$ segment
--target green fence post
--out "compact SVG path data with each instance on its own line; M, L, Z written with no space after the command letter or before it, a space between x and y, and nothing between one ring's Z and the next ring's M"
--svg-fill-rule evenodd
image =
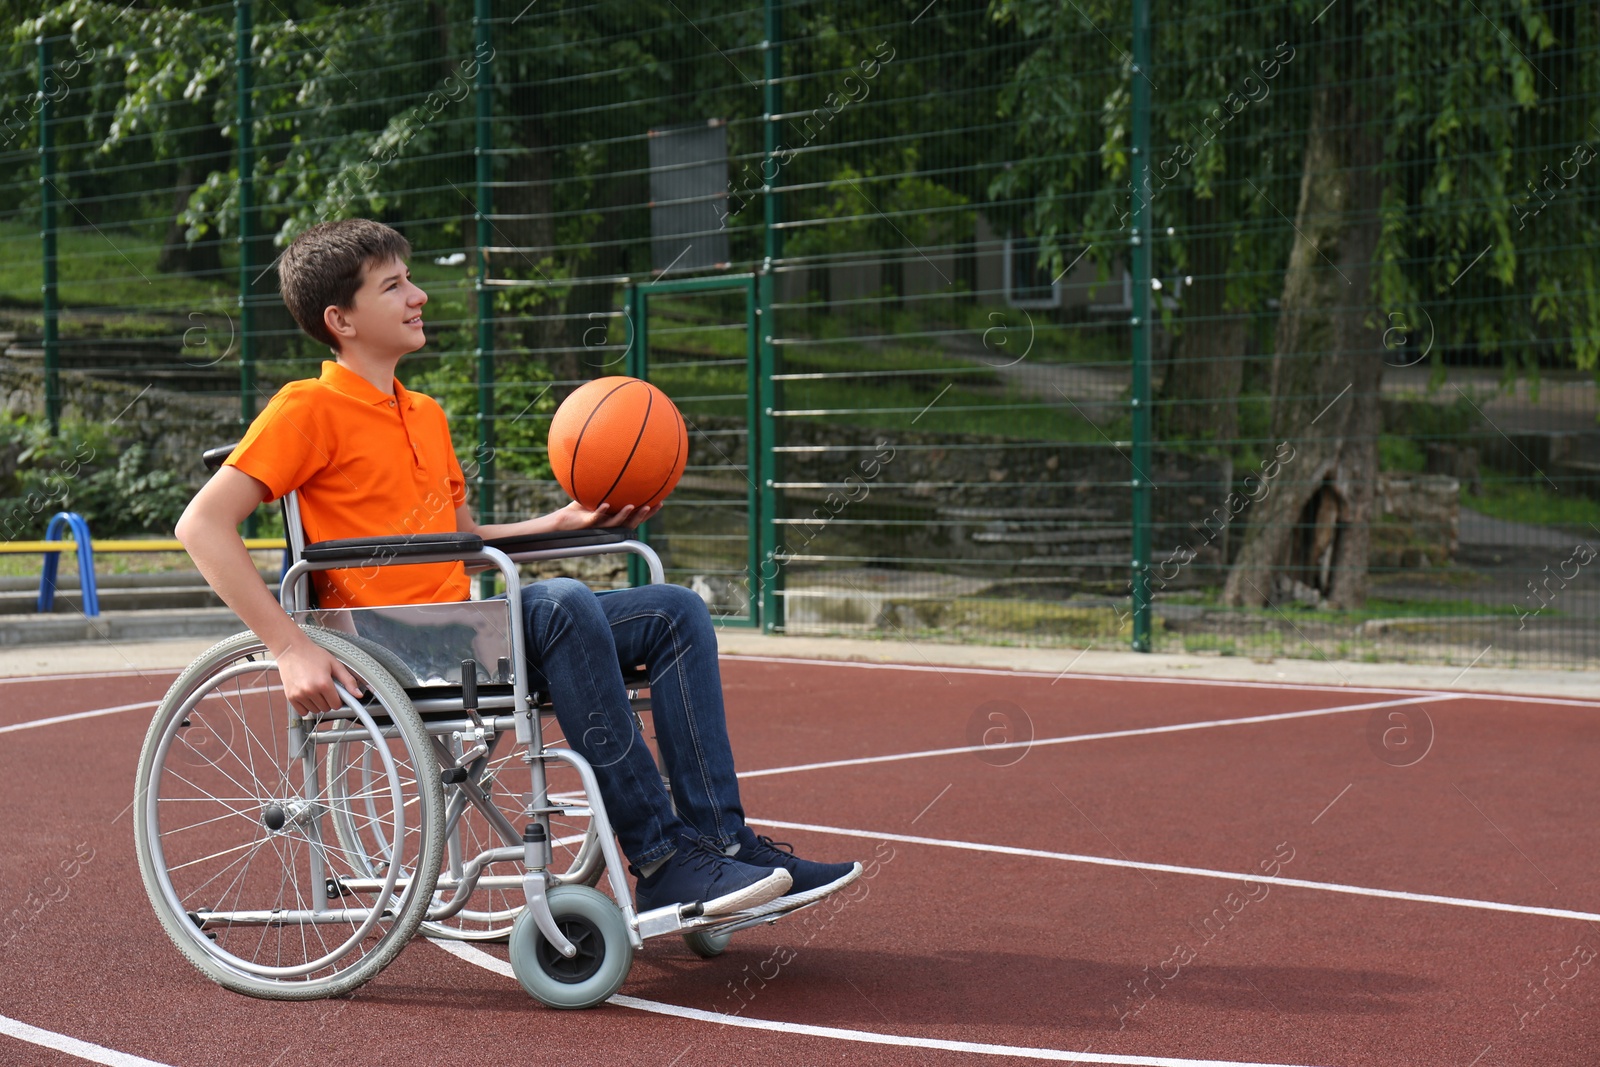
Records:
M480 522L494 522L496 464L493 390L495 381L493 300L488 281L491 272L487 248L491 240L493 83L492 79L491 10L490 0L474 0L474 48L479 62L476 77L475 185L475 211L477 251L476 302L476 347L478 382L478 506ZM493 593L495 576L492 571L480 576L480 591L485 597Z
M251 291L255 283L256 265L253 256L256 236L256 212L254 202L254 170L252 37L253 21L250 0L235 0L237 91L237 157L239 192L238 246L239 250L239 285L238 296L240 360L239 373L240 403L238 424L242 434L255 416L255 383L256 337Z
M1151 341L1150 296L1152 290L1151 215L1149 200L1150 102L1148 71L1150 64L1149 0L1133 0L1131 161L1132 203L1130 254L1132 273L1131 352L1132 364L1132 550L1131 573L1133 620L1132 649L1143 652L1151 651L1151 623L1149 573L1152 508L1152 490L1145 472L1149 470L1151 426L1150 411Z
M781 595L785 574L776 520L781 498L775 484L781 475L775 450L778 443L777 410L781 400L774 376L780 366L774 340L775 266L783 257L782 204L778 193L780 166L777 156L780 145L781 128L778 119L782 106L782 36L779 0L764 0L765 17L764 64L764 136L762 169L765 243L764 261L758 274L756 318L759 341L757 375L759 422L752 426L748 459L756 472L759 491L757 584L759 621L764 632L773 632L783 627L783 601Z
M39 135L42 262L43 274L42 295L45 409L50 435L58 436L60 428L61 402L60 398L57 269L57 241L55 212L54 151L50 128L51 117L47 81L51 65L49 40L41 36L36 39L38 51L39 109L38 113Z
M624 294L625 314L629 327L629 344L625 354L624 371L626 375L648 381L648 295L639 285L629 284ZM650 583L649 571L643 559L636 555L630 554L625 557L629 587L638 587ZM638 540L648 543L648 531L641 527L637 534Z

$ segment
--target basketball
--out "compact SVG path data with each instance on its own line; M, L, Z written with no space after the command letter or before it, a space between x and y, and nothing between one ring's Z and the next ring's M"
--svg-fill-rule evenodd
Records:
M548 435L549 458L555 478L573 499L589 510L606 503L613 512L627 505L656 507L672 492L683 473L688 456L687 425L673 402L656 386L633 377L611 376L589 381L569 395L555 412Z

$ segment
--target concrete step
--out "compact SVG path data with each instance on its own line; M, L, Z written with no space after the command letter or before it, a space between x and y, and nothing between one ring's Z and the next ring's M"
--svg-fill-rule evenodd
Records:
M953 521L980 521L987 522L1073 520L1102 520L1112 518L1114 513L1109 509L1090 507L938 507L935 513L941 518Z
M115 611L90 619L76 612L70 615L22 615L0 616L0 647L23 645L110 641L140 641L182 637L221 637L246 629L236 616L226 608L182 609Z
M129 589L159 587L207 587L204 579L197 571L138 574L97 574L97 588L102 591L110 589ZM31 576L10 576L0 577L0 593L19 591L37 591L40 577L36 574ZM62 591L79 589L79 583L77 573L62 573L64 566L57 574L57 588Z
M1100 528L1078 529L984 530L975 531L970 535L973 541L981 543L1016 544L1048 544L1110 542L1130 542L1132 534L1131 527L1102 527Z
M198 572L180 571L148 574L102 575L97 577L98 600L102 611L132 611L189 608L196 609L222 608L223 604ZM0 616L36 613L39 577L0 577ZM82 603L77 574L59 576L54 606L54 614L82 615ZM276 570L259 573L268 588L277 589Z
M878 629L894 609L919 601L935 604L957 597L979 595L992 584L988 579L939 573L895 571L872 568L846 568L791 577L785 590L785 618L790 624L798 626L839 626Z
M222 607L222 602L207 586L150 587L129 589L98 589L98 602L102 611ZM38 591L36 586L28 591L0 592L0 615L36 613ZM82 612L82 597L78 590L58 588L54 601L54 613L77 614Z

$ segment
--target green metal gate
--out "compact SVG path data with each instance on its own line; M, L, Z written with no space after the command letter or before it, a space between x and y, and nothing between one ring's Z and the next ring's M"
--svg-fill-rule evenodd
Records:
M624 313L630 329L626 362L627 374L654 382L672 398L683 415L689 432L690 455L684 476L660 517L650 521L644 535L661 552L669 580L689 585L707 599L718 625L753 627L763 622L761 561L764 533L771 531L771 511L760 488L758 464L767 444L759 393L761 380L757 280L752 273L655 281L626 287ZM648 580L638 560L631 560L629 581L636 585Z

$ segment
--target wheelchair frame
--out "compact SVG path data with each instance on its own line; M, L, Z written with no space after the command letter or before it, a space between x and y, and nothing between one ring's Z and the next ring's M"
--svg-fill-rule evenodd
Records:
M572 748L546 746L538 700L528 683L517 563L621 552L644 558L652 583L665 582L660 559L649 546L613 530L538 535L485 544L478 536L458 533L352 539L305 545L294 493L284 499L286 533L295 561L282 578L279 601L315 641L366 683L361 698L340 687L341 709L310 717L272 705L272 687L239 683L276 670L262 643L249 632L221 641L181 674L152 718L136 776L135 835L140 867L152 904L173 942L208 977L237 992L277 999L307 999L346 993L379 972L417 932L474 939L509 938L512 968L529 995L552 1007L579 1008L601 1003L619 989L644 939L678 932L703 957L721 953L732 933L801 909L775 904L708 919L694 903L637 912L592 766ZM480 694L475 661L464 663L460 692L441 697L405 684L381 649L350 635L308 626L310 576L317 571L460 561L496 569L503 576L511 656L510 688ZM519 832L482 785L495 746L511 732L530 775ZM462 914L479 889L522 897L522 907L488 911L485 930L459 930L442 925ZM271 897L273 877L249 870L263 855L281 860L275 907L221 907L199 902L256 887ZM552 803L547 768L554 761L577 774L585 798L579 803ZM254 754L269 748L247 715L284 730L281 758L273 736L272 785L261 780ZM475 809L501 843L469 853L460 829ZM216 816L175 828L163 825L163 814L192 811L191 805L219 808ZM588 819L581 835L554 837L551 817ZM197 884L182 870L226 859L215 875ZM211 839L224 829L250 833L244 845ZM517 875L486 873L492 864L520 863ZM557 864L554 847L579 846L569 863ZM286 885L303 876L305 889L293 885L294 907L285 907ZM215 780L232 797L218 797L198 779ZM230 447L207 452L208 465L220 465ZM232 946L248 949L254 936L258 959L244 959ZM286 963L298 930L302 958ZM199 833L204 843L191 847L178 835ZM603 876L609 881L610 899L592 886ZM211 853L180 863L189 847Z

